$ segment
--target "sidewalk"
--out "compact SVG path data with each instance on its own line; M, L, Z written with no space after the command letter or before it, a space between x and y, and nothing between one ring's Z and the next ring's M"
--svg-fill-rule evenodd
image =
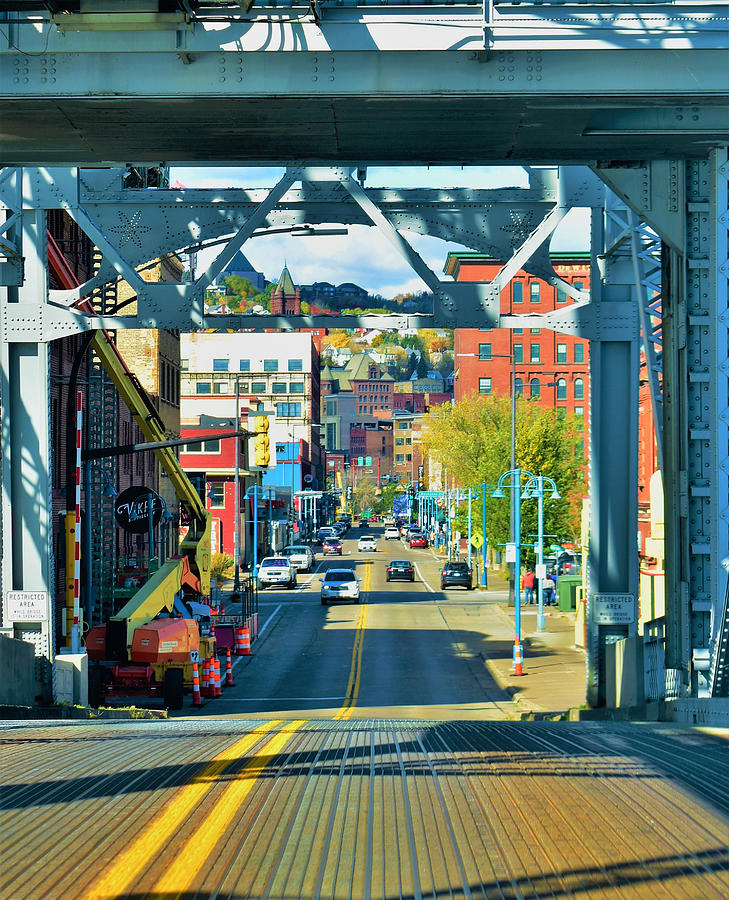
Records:
M556 714L584 706L586 701L586 672L584 651L574 646L574 613L560 611L555 607L545 608L546 632L536 632L536 605L521 608L521 627L523 654L523 675L517 676L512 673L512 654L504 655L503 646L514 642L514 608L509 606L509 585L495 573L489 570L487 596L495 601L486 627L489 633L487 644L494 642L496 653L485 661L487 668L502 689L512 694L523 714Z

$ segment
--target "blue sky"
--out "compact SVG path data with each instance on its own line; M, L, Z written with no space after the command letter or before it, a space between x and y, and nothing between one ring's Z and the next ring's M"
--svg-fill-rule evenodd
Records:
M249 240L242 249L254 267L270 280L277 280L286 262L296 283L309 284L319 280L337 284L350 280L371 292L391 297L399 293L424 290L426 286L374 227L350 226L348 235L303 238L280 235ZM527 174L519 167L494 167L419 166L415 167L370 167L367 171L366 187L431 187L446 188L459 187L486 188L527 186ZM170 181L178 180L187 187L233 187L262 188L274 186L284 171L280 168L229 168L173 167ZM589 218L587 210L573 210L556 231L551 245L554 250L587 250L589 239ZM442 271L448 251L464 249L462 245L406 232L408 240L439 277L445 278ZM199 255L198 268L206 265L213 255L212 250Z

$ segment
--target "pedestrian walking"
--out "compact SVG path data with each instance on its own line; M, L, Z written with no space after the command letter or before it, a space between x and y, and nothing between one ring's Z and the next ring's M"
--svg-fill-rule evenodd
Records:
M556 592L557 574L555 569L552 569L548 575L544 585L545 605L549 606L553 605L557 606Z

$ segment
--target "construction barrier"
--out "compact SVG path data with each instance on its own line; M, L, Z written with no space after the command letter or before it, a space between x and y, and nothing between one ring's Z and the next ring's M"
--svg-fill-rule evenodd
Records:
M198 663L194 661L193 666L193 706L202 706L202 701L201 696Z
M215 676L215 692L214 696L218 697L222 696L221 675L220 661L217 656L213 658L214 662Z
M226 680L225 682L226 686L234 686L233 676L232 669L232 663L231 652L229 648L226 651Z
M251 655L251 635L250 628L246 627L241 627L240 631L241 633L241 647L239 655L246 656Z
M237 626L235 629L235 648L236 656L243 655L244 647L244 628L241 626Z

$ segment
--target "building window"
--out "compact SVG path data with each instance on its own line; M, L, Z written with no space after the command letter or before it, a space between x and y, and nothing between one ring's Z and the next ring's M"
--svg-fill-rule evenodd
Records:
M402 464L404 461L404 454L400 453L401 454L396 454L396 463Z
M336 400L332 402L327 402L325 406L325 414L328 416L335 416L337 413L337 405Z
M408 462L412 460L412 454L408 453L407 455L406 453L406 461L408 461Z
M189 371L189 359L182 358L180 361L180 365L181 371Z
M263 359L263 372L278 372L279 368L279 363L278 359Z
M272 394L283 394L287 393L287 386L285 383L277 382L272 384Z
M225 483L221 481L212 481L208 483L208 490L209 506L215 508L221 508L225 506Z
M557 409L557 418L560 420L565 420L567 412L567 408L563 406L559 406Z
M213 383L213 394L227 394L229 391L229 386L228 382L221 381L217 381Z
M396 446L404 446L405 444L405 439L399 437L395 439L395 442Z
M530 363L538 363L541 361L540 344L536 343L530 344Z
M523 303L523 282L519 281L513 281L512 284L512 299L513 303Z
M530 381L530 398L538 399L540 397L541 389L540 383L539 379L535 378Z
M558 286L556 294L556 303L563 303L567 302L568 297L564 289L559 287Z
M266 382L251 382L251 393L266 393Z
M276 403L276 415L280 417L297 418L301 418L301 403L296 403L291 402L287 403Z
M407 430L409 427L409 423L405 422L400 422L397 426L399 430Z
M477 330L484 332L489 332L493 330L493 328L491 327L481 327Z
M541 287L539 282L530 282L530 303L540 303L540 287Z
M291 382L289 385L289 393L294 394L304 394L304 383L300 382Z
M583 379L579 378L574 381L574 398L579 400L584 399L584 383Z
M220 439L211 439L203 441L203 448L204 452L209 453L220 453L221 446Z
M196 384L196 392L198 395L203 394L211 394L211 383L198 381Z
M288 372L303 372L303 359L288 359Z
M229 367L229 359L213 359L213 372L227 372Z
M492 345L489 343L480 343L479 346L479 360L491 360L492 356Z
M567 363L567 344L557 344L556 349L556 363Z
M239 359L239 372L250 372L251 370L250 359Z
M479 378L479 393L490 394L492 390L492 379L489 377L485 377L483 378Z
M559 378L556 383L556 398L559 400L567 400L567 381L563 378Z
M573 284L575 288L579 290L583 290L584 286L583 282L579 281L575 281Z
M574 358L575 363L584 363L584 345L576 343L573 348Z
M326 426L326 437L327 447L331 449L335 448L337 443L336 438L336 425L333 423L328 423Z
M540 334L541 330L540 328L531 328L530 331L530 333L535 335Z
M523 380L520 378L516 378L514 381L514 390L516 396L523 396Z
M580 417L584 417L584 407L582 406L575 406L574 410L575 416Z
M523 363L523 344L513 344L512 349L514 363Z
M512 331L513 334L523 334L523 328L516 328L512 329Z

